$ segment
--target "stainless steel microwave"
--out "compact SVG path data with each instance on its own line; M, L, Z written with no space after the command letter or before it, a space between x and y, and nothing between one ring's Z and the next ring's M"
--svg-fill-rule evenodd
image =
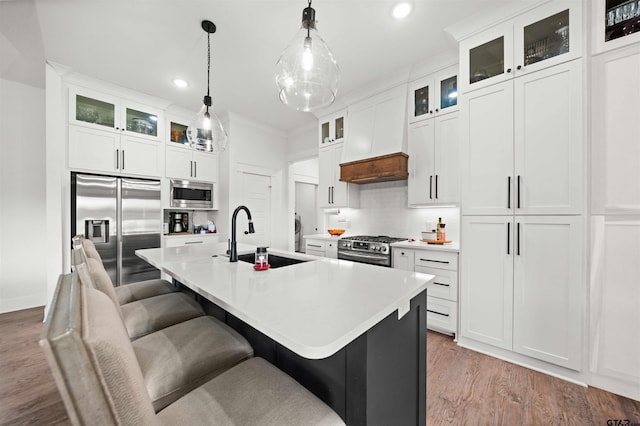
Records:
M170 182L170 203L171 207L184 208L213 208L213 184L209 183L194 182L183 180L176 180L172 179Z

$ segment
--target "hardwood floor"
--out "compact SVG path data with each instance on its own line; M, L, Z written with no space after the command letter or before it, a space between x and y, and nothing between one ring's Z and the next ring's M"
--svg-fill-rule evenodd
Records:
M447 336L428 331L427 342L427 425L544 425L551 424L601 425L606 426L609 419L629 419L629 424L640 423L640 402L621 397L595 388L585 388L459 347ZM66 412L38 343L42 327L43 308L34 308L0 315L0 425L34 425L69 424Z

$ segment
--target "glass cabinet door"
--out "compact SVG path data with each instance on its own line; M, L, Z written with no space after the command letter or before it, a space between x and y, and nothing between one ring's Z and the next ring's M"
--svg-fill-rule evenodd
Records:
M523 57L519 58L525 66L549 59L569 52L570 48L570 22L569 9L563 11L526 26L523 29Z
M126 130L143 135L158 137L158 116L155 114L145 112L130 108L126 108L125 123L126 121Z
M640 0L606 0L605 33L605 42L626 36L633 33L640 32Z
M188 126L174 121L170 121L170 128L169 141L173 143L188 146L188 140L186 135L186 131Z
M456 106L457 104L458 93L457 88L457 75L440 80L440 109L442 110Z
M340 116L335 119L334 124L335 122L334 133L334 139L337 141L343 139L344 135L344 116Z
M115 104L108 102L80 95L81 94L75 94L75 110L74 114L75 120L86 123L91 123L100 126L115 128Z
M505 73L505 37L501 36L470 49L469 54L469 84L471 84Z
M327 122L323 122L321 125L321 144L329 143L330 141L330 123L328 120Z
M418 117L429 114L431 106L430 99L430 87L431 86L427 85L413 90L413 116Z

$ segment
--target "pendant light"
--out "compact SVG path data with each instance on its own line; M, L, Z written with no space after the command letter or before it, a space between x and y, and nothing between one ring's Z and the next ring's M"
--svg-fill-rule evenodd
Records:
M193 121L189 125L187 129L187 137L192 147L199 150L211 152L220 152L226 150L227 140L227 135L219 119L213 110L210 92L210 70L211 54L210 35L216 31L216 27L214 23L204 19L201 23L202 28L207 34L207 92L203 100L203 105Z
M296 110L303 111L310 111L331 105L334 102L337 90L339 77L339 69L332 53L316 29L315 11L311 6L311 0L309 0L307 7L303 9L301 27L294 37L292 41L284 50L276 65L276 83L278 87L280 100L286 105Z

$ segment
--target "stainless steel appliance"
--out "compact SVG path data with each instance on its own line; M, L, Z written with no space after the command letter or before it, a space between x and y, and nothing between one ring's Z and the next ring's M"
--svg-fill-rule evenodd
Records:
M185 180L176 180L172 179L170 182L170 203L171 207L184 208L204 208L213 209L213 184L209 183L187 181Z
M338 259L350 260L357 262L383 266L387 267L391 267L391 251L390 244L394 242L405 241L407 238L397 238L385 236L354 236L350 237L343 237L338 242Z
M114 285L121 285L160 277L159 271L135 255L137 249L160 247L162 227L161 218L161 187L159 181L130 178L80 174L71 173L71 235L84 234L85 238L92 240Z

